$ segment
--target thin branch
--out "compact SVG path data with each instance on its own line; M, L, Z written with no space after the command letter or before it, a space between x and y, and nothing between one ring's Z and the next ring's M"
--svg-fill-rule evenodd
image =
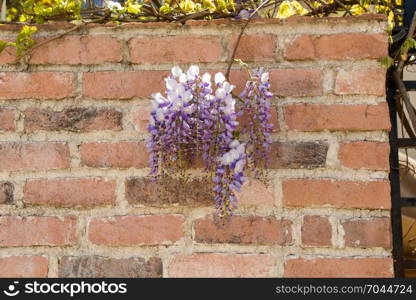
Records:
M229 62L225 76L229 82L229 77L232 65L234 61L236 54L238 48L242 37L246 28L249 24L254 15L262 8L267 4L271 2L271 0L267 0L257 7L250 15L245 23L242 27L238 37L236 41L236 44L233 50L232 55Z

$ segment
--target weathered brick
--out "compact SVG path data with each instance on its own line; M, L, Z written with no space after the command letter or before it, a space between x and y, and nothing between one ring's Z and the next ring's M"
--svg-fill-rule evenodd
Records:
M292 241L292 233L291 226L292 222L287 220L278 220L275 218L269 217L247 216L234 216L228 220L221 220L209 218L197 219L194 224L195 240L200 243L221 243L244 244L271 245L289 245Z
M36 179L27 181L24 187L24 202L28 204L39 205L64 206L85 206L110 205L115 203L116 199L115 191L116 187L116 182L113 180L105 180L101 178L64 178L60 179Z
M248 255L242 254L228 254L206 253L196 253L189 255L179 254L174 257L173 260L169 266L169 276L172 277L220 277L270 277L274 275L275 270L277 267L277 259L271 255L253 254Z
M389 170L389 159L390 147L388 143L372 142L350 142L346 143L341 143L339 151L339 159L342 165L350 168L359 169L361 168L375 170Z
M235 57L236 59L240 59L244 61L273 61L274 59L277 42L277 36L270 34L244 34L241 38ZM228 58L231 58L233 52L237 41L238 35L233 35L229 43L228 48Z
M332 232L331 225L327 217L319 216L304 216L301 231L302 245L309 246L331 246L332 242L331 243Z
M122 113L116 109L110 108L96 109L98 108L72 107L59 111L55 111L48 109L30 108L25 111L25 130L29 132L38 130L57 131L61 130L79 132L84 132L104 130L122 130L121 120L122 118Z
M0 143L0 170L3 171L32 170L43 170L68 168L70 164L70 157L68 145L64 143L56 142L37 142L29 143L9 142Z
M108 62L120 62L122 59L122 47L120 42L114 38L105 35L95 36L68 35L47 43L36 49L31 57L30 63L35 64L69 64L73 65L80 64L98 64Z
M360 247L364 248L371 247L382 247L387 249L391 249L391 227L389 218L375 218L373 219L358 219L348 220L342 223L344 231L345 245L348 247Z
M147 130L148 128L149 120L151 109L150 107L137 107L132 109L130 114L133 125L135 129L139 132L143 133L148 132Z
M81 164L89 167L106 168L144 168L148 166L148 154L146 144L143 142L129 142L110 143L87 143L81 144L79 148L81 156Z
M90 221L88 233L88 237L91 242L98 245L115 246L152 245L163 244L171 244L176 242L183 237L183 231L182 227L184 223L184 217L179 215L154 215L150 216L126 216L100 217L94 218Z
M311 277L315 278L334 277L338 278L340 277L351 278L355 277L366 278L374 278L393 277L393 262L391 258L317 258L311 259L300 258L296 259L290 259L285 262L284 277Z
M83 73L83 95L95 99L130 99L136 97L141 97L150 98L152 93L160 92L164 90L164 83L163 79L169 74L169 71L134 71L118 72L107 71L103 72Z
M9 246L64 246L76 244L76 217L54 217L32 216L28 217L8 216L0 216L0 246L6 247Z
M153 37L145 36L133 38L129 44L130 53L132 62L137 63L147 63L151 64L160 63L177 63L192 62L196 63L205 62L216 62L221 58L222 46L218 37L202 36L193 36L186 35L182 36L175 36Z
M0 257L0 278L43 278L47 277L48 273L48 259L43 256L35 256L24 255L20 256L14 256Z
M317 96L322 95L322 74L320 70L316 69L273 69L270 73L270 79L271 89L273 93L277 96Z
M64 278L151 278L162 277L162 262L160 258L153 257L146 259L141 257L119 258L113 258L97 256L81 256L77 257L73 256L64 256L59 259L59 277Z
M168 182L164 182L164 188L165 197L161 197L161 186L150 177L130 177L125 181L126 198L130 204L137 205L156 206L156 207L177 205L192 206L211 206L214 202L211 191L212 189L212 184L206 180L200 179L194 179L188 184L184 184L176 180L172 180Z
M284 119L289 129L301 131L319 131L328 130L332 131L341 130L390 130L390 122L388 108L386 103L375 105L343 105L339 104L333 105L309 104L298 104L288 105L284 107Z
M354 95L367 95L384 96L386 88L385 84L386 76L386 70L383 66L383 68L377 68L358 70L353 70L349 71L345 70L339 70L336 75L335 82L335 93L339 95L345 95L349 94Z
M75 87L74 82L74 74L67 72L35 72L31 73L25 72L2 72L0 75L0 99L46 99L53 99L57 100L73 96Z
M317 36L306 35L302 35L298 37L286 46L284 57L288 60L298 60L317 59L332 60L355 59L375 59L387 56L388 40L387 34L346 33L347 34L337 34Z
M368 182L360 181L346 181L338 180L338 181L319 179L291 179L283 181L283 201L286 206L300 206L304 207L311 206L330 206L346 208L388 209L390 209L391 204L390 193L390 185L388 181L372 181Z
M182 205L180 206L203 207L212 206L214 202L212 191L213 187L212 182L202 178L195 178L186 185L177 180L165 181L163 188L156 182L149 177L128 177L125 183L126 198L131 205L142 205L158 207ZM256 180L250 180L249 182L245 182L241 191L236 193L239 206L274 206L274 192L272 184L266 185Z
M299 168L320 168L325 166L326 159L328 148L328 144L323 142L314 142L272 142L271 147L269 167L281 169L282 168L294 169Z
M13 109L0 108L0 131L15 131L16 128L15 123L15 114Z
M0 204L10 204L13 202L14 198L14 185L10 182L0 182Z

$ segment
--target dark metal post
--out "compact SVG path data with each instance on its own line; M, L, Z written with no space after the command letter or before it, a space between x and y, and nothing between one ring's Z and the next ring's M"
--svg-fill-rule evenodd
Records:
M390 156L390 171L391 193L392 202L391 217L393 240L393 253L395 276L398 277L404 277L403 241L402 236L402 220L401 207L400 184L398 149L397 118L396 105L395 100L396 88L393 81L391 73L389 71L387 78L387 99L389 107L391 124L390 139L390 145L391 149Z

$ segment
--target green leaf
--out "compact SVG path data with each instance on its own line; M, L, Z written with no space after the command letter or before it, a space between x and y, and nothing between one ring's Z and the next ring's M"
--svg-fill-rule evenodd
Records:
M4 41L1 41L0 39L0 54L8 45L8 43Z
M394 59L392 57L388 56L384 57L380 59L380 63L388 68L392 66L394 63Z

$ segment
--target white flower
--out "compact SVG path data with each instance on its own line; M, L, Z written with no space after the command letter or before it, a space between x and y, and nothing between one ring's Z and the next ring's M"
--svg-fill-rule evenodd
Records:
M114 1L110 1L109 0L105 1L105 3L106 7L113 11L118 11L123 9L123 6L119 3Z
M214 78L215 84L217 84L218 85L222 83L226 80L225 76L220 72L215 74L215 80Z
M165 80L166 84L166 88L170 90L175 90L178 85L177 81L174 79L170 78L166 78Z
M265 84L266 83L269 81L269 74L268 72L264 72L261 76L261 83Z
M231 144L230 145L231 148L237 148L240 144L238 140L233 140Z
M182 69L178 66L174 66L171 70L172 75L175 77L179 77L183 74Z
M225 97L227 95L226 91L222 88L218 88L216 91L215 95L216 97L221 99Z
M185 75L184 73L180 75L179 78L179 82L182 83L186 83L187 82L187 78L186 73Z
M241 154L244 154L245 152L245 144L243 143L239 145L236 150Z
M208 73L204 73L202 77L202 82L207 83L211 83L211 75Z
M154 93L156 94L152 94L153 99L154 99L151 103L153 109L157 109L159 107L159 103L160 104L167 101L168 100L159 93Z
M236 164L234 171L237 173L238 173L242 172L244 168L245 162L243 159L240 159Z
M183 102L187 103L188 102L193 99L193 96L191 92L187 91L183 93L182 98Z
M205 97L206 100L211 102L212 101L216 98L212 95L211 94L207 94Z
M235 86L225 81L222 86L223 89L228 93L229 93L233 90Z
M155 117L157 121L163 121L164 119L164 110L162 109L158 109L156 112L156 113Z
M194 80L199 74L199 70L198 66L194 65L193 65L188 69L187 74L188 80Z

